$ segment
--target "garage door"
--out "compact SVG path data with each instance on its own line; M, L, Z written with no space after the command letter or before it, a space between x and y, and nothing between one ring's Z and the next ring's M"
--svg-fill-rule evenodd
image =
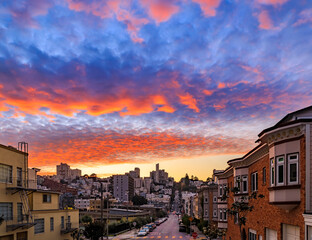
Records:
M300 240L300 228L297 226L283 224L283 237L284 235L283 239L286 240Z
M277 231L267 228L266 229L266 240L277 240Z

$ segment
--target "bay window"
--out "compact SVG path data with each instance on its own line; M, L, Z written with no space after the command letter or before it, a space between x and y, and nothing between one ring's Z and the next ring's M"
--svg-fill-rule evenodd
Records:
M288 184L298 184L298 165L298 154L292 154L288 155Z

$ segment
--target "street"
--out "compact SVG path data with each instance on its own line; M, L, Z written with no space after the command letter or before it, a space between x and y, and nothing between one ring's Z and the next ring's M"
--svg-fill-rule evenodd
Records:
M129 236L129 234L126 238L122 236L115 237L114 240L123 239L127 239L125 238L132 239L152 239L156 240L165 239L169 240L173 239L178 240L188 240L193 239L190 235L185 233L186 232L179 232L178 219L179 218L175 215L169 215L169 216L168 220L160 225L146 236L142 237L138 237L135 235Z

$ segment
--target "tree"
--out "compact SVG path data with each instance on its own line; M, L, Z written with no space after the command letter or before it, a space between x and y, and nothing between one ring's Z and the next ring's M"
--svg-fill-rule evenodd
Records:
M265 197L263 196L265 195L259 194L255 191L250 194L246 196L236 197L235 199L234 195L240 192L240 190L238 187L231 188L233 189L226 188L222 197L223 201L229 198L230 198L229 193L231 192L232 203L230 207L227 211L230 216L234 217L234 222L236 222L239 226L241 238L241 240L246 240L246 236L245 229L242 227L246 225L247 217L248 213L253 211L254 210L254 206L257 200Z
M100 224L101 223L93 222L95 223L91 223L86 226L84 231L84 235L86 238L90 238L92 240L98 240L102 235L103 237L104 231L104 225Z
M92 219L89 215L85 215L81 218L81 222L85 224L89 224L92 223Z
M221 237L225 235L225 231L218 228L216 224L212 223L211 223L209 224L208 225L208 226L203 228L204 230L203 232L209 237L213 239L216 238Z
M147 199L145 197L137 195L135 195L132 199L133 205L142 205L147 204Z

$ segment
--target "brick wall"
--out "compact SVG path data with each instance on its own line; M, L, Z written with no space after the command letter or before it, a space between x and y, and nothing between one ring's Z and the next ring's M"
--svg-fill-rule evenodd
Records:
M257 231L257 235L262 235L262 239L265 239L265 229L266 227L277 231L278 239L282 239L282 223L298 226L300 227L300 239L304 239L305 230L304 227L304 220L302 214L304 213L305 205L305 140L303 136L300 141L300 158L299 162L300 172L300 179L301 187L300 194L301 202L297 207L289 211L283 210L273 205L269 204L269 193L268 189L270 182L270 169L269 156L267 155L249 167L248 186L249 191L251 188L251 180L250 182L251 173L258 171L258 193L266 196L262 199L258 199L254 201L254 210L247 215L247 220L245 228L247 237L249 228ZM227 239L235 240L240 238L239 228L229 216L228 223ZM263 167L266 167L266 185L263 184L262 177L262 171ZM231 196L228 206L229 207L233 201ZM229 177L229 182L233 182L233 177Z

